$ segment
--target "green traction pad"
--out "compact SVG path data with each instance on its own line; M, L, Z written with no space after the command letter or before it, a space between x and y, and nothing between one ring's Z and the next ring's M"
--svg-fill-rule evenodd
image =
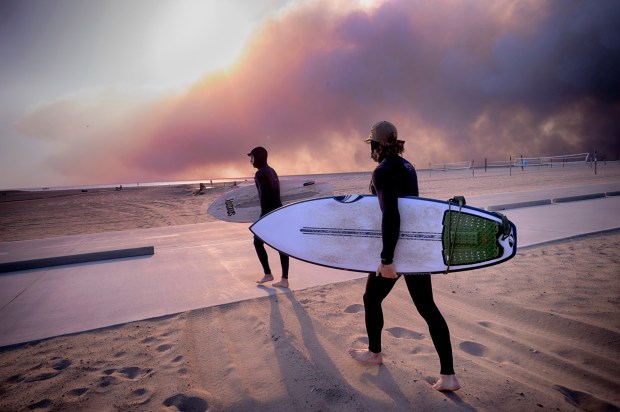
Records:
M497 241L499 229L499 224L495 221L482 217L453 210L445 212L443 220L443 231L442 235L444 263L449 266L470 264L483 262L497 258L501 256L503 252ZM450 259L450 252L453 254L451 261Z

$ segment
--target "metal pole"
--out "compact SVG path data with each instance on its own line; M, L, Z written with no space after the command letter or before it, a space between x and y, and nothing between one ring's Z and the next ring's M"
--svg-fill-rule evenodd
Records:
M594 153L594 166L595 176L597 173L597 150L595 150Z

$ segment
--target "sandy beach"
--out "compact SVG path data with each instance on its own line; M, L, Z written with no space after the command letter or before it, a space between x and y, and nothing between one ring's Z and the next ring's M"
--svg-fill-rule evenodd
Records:
M384 364L380 366L360 365L350 358L346 350L367 345L362 301L365 279L360 279L296 291L55 338L0 349L0 411L150 410L181 411L250 411L254 410L363 411L443 410L510 411L615 411L620 410L620 327L619 232L608 232L520 250L515 258L499 266L433 278L435 298L450 327L455 368L463 389L453 393L440 393L430 387L438 375L439 363L425 324L416 311L401 280L385 301ZM205 213L211 201L230 188L217 187L195 196L198 187L181 185L142 188L3 193L0 197L0 243L86 233L200 223L213 219ZM471 171L419 173L421 196L442 199L458 195L469 196L614 182L620 183L620 164L610 162L607 166L599 165L596 176L589 166L518 169L509 170ZM328 176L336 194L367 193L369 172ZM294 283L294 260L290 277Z
M113 188L103 189L19 192L15 191L0 191L0 242L35 239L71 235L199 223L216 220L207 213L208 205L216 198L232 188L228 184L206 189L202 195L195 195L199 190L198 185L182 185L130 188L117 191ZM620 163L609 162L605 167L601 162L595 175L594 169L586 165L548 168L505 169L476 170L474 177L471 170L443 172L420 171L418 175L420 188L420 196L445 200L456 195L470 196L592 184L620 181ZM325 179L331 183L335 194L368 193L370 172L329 175L308 175L309 179ZM253 181L239 181L241 185L253 184Z

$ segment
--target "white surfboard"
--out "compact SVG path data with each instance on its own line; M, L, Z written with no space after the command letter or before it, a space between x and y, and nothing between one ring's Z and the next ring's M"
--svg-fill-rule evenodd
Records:
M212 202L207 211L211 215L217 219L230 222L247 223L254 222L259 219L261 212L258 191L255 185L238 187L220 196ZM281 202L285 205L301 200L328 196L332 194L332 187L330 183L296 179L280 179Z
M397 272L405 274L426 273L442 273L467 270L498 264L511 258L516 254L517 240L516 227L502 215L467 206L430 199L414 197L399 198L399 209L401 217L400 237L396 247L394 260ZM296 259L333 268L364 272L374 272L379 262L382 247L381 228L381 214L376 196L368 195L349 195L303 201L280 208L266 215L252 225L250 230L270 246Z

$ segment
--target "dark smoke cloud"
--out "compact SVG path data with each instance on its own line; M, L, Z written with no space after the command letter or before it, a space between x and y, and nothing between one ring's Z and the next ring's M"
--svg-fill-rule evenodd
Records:
M136 175L154 177L219 177L235 172L246 175L252 173L244 153L261 144L269 149L272 162L283 173L305 173L362 170L372 167L365 145L360 143L375 120L391 120L398 126L401 137L408 141L406 156L420 167L432 162L472 160L504 160L514 155L535 156L597 151L612 159L620 156L620 20L620 3L614 0L498 1L491 2L390 0L371 10L336 11L323 1L301 5L267 24L253 37L240 61L228 71L206 77L181 95L154 101L139 114L116 125L114 131L132 140L130 147L119 151L121 162Z

